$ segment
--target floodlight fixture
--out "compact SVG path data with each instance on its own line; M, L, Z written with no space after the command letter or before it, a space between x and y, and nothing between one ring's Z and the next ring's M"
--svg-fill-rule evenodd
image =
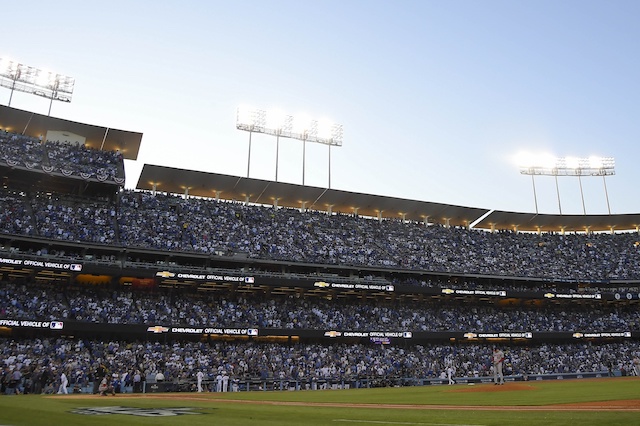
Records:
M251 133L260 133L276 137L277 141L276 160L276 182L278 178L278 159L279 141L280 137L299 140L303 141L303 169L302 184L304 185L305 178L306 142L320 143L329 146L329 188L331 183L330 174L330 150L332 146L342 146L343 138L343 125L332 123L327 120L318 120L310 118L305 115L292 116L277 110L262 110L244 106L238 107L236 129L250 132L249 143L249 155L247 173L249 178L250 165Z
M53 101L71 102L75 82L74 78L28 66L6 58L0 58L0 86L11 90L8 106L10 106L13 93L16 90L50 99L49 114L50 116Z
M607 205L609 214L611 214L606 183L606 176L610 176L615 174L615 159L612 157L606 157L592 156L583 158L577 157L563 157L555 158L543 155L541 156L522 156L523 161L519 165L521 174L526 175L531 175L532 179L533 188L536 211L538 213L537 199L534 176L553 176L555 179L559 210L560 214L562 213L558 183L558 176L567 176L578 177L582 202L583 212L586 216L586 211L581 178L584 176L602 176Z
M539 161L539 159L533 159L527 164L520 164L520 173L527 175L567 176L606 176L615 174L615 159L611 157L602 157L592 156L587 158L569 157L549 158L545 161Z

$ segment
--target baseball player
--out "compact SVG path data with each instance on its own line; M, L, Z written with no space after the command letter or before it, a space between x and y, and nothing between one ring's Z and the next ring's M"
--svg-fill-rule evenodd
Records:
M203 374L202 370L198 370L197 375L196 373L197 381L197 392L201 393L202 391L203 393L203 387L202 385L204 377L204 372Z
M446 373L447 371L448 384L451 385L455 384L453 377L455 371L452 365L449 365L447 368Z
M66 375L64 369L60 376L60 383L59 388L57 393L60 394L68 394L68 388L67 390L68 384L68 379Z
M496 347L495 347L493 351L492 359L494 370L494 385L504 385L503 367L504 359L504 355L503 351Z

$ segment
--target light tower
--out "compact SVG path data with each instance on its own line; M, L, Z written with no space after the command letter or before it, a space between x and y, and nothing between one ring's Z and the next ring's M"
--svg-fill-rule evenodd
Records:
M534 178L536 175L543 176L553 176L555 180L559 209L559 213L562 214L559 189L558 184L558 176L569 176L578 178L580 190L583 212L586 216L586 211L581 177L598 176L602 176L608 211L609 215L611 213L606 182L606 176L615 175L615 161L613 157L602 157L592 156L587 158L569 157L564 157L556 158L544 155L535 157L526 156L520 165L520 173L526 175L531 175L532 179L534 198L536 213L538 213L537 197Z
M0 86L11 90L8 106L11 106L12 96L15 90L43 97L50 99L48 115L50 115L53 101L71 102L75 81L73 78L59 74L25 65L5 58L0 58Z
M279 141L281 137L299 140L303 142L302 185L305 184L306 150L306 142L312 142L327 145L329 149L328 178L328 187L331 188L331 146L342 146L343 125L332 123L326 120L320 120L310 119L302 115L296 117L282 113L276 110L262 110L242 106L238 107L236 129L249 132L249 146L247 176L249 178L251 147L251 133L260 133L275 136L277 145L276 152L276 182L278 178L278 161Z

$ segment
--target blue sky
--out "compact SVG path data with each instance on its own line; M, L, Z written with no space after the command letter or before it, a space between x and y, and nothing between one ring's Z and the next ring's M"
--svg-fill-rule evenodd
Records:
M248 104L263 109L278 108L290 114L332 119L344 126L344 146L331 150L331 188L469 206L521 212L535 212L531 177L522 175L511 159L519 152L547 152L560 157L602 155L616 158L616 175L605 179L612 213L640 213L636 172L639 145L640 1L386 1L372 0L282 1L118 1L37 1L3 4L3 41L0 56L76 78L72 103L54 103L51 115L71 120L144 133L138 162L127 162L127 188L135 187L143 163L243 176L247 174L248 133L235 129L237 105ZM271 136L253 135L250 177L275 180L276 141ZM302 184L302 142L281 139L278 177L280 181ZM328 147L306 144L305 184L322 187L328 186ZM582 178L586 214L606 214L608 210L602 177ZM559 178L559 190L563 214L583 214L578 179ZM554 178L540 176L535 180L539 213L559 213ZM47 114L48 100L15 92L10 106ZM0 88L0 103L7 105L10 91Z

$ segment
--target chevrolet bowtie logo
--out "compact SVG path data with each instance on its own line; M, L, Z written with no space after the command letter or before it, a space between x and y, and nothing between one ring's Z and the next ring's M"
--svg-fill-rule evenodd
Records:
M148 327L147 331L149 332L153 332L154 334L158 334L166 332L170 331L169 330L169 328L162 326L155 325L157 326Z
M160 271L156 273L157 278L158 277L167 278L171 278L175 276L175 273L167 271Z
M543 297L548 298L553 298L556 296L552 293L547 293L543 295L545 296Z
M329 283L321 281L318 281L314 283L315 288L316 287L321 287L319 288L329 287L330 285Z
M328 331L324 333L324 336L327 337L333 338L341 336L342 333L338 331Z
M442 289L442 293L445 294L453 294L454 292L454 290L452 289Z
M577 332L573 334L573 337L576 338L582 338L584 336L583 333L582 333Z
M469 332L464 334L464 338L471 339L478 337L476 333Z

